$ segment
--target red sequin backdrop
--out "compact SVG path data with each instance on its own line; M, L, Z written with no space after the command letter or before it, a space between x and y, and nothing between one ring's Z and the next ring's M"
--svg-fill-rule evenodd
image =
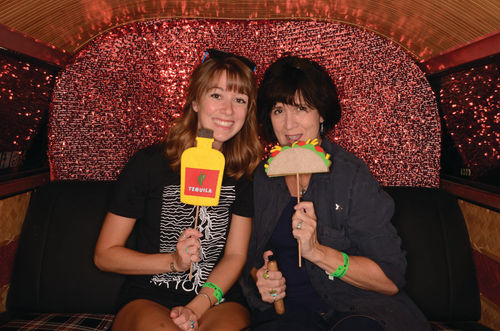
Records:
M463 174L474 180L483 179L500 187L500 127L500 63L496 62L469 69L462 70L441 78L441 106L444 121L463 163L463 168L469 169L470 173Z
M57 70L49 65L37 61L21 59L6 52L0 51L0 175L13 170L17 171L22 165L27 153L32 146L33 142L42 129L43 121L46 117Z
M261 21L191 20L184 19L138 22L113 29L97 38L78 53L73 62L59 74L54 91L50 116L49 153L52 178L57 179L106 180L115 178L125 163L135 151L158 140L164 135L169 123L179 114L188 78L194 67L200 63L206 49L211 47L234 52L249 57L257 63L257 74L259 81L266 67L283 53L287 52L316 60L328 69L338 87L343 111L341 123L327 136L363 159L382 185L422 186L437 187L439 183L440 125L434 95L423 73L408 54L395 44L371 32L347 25L328 22L302 21Z

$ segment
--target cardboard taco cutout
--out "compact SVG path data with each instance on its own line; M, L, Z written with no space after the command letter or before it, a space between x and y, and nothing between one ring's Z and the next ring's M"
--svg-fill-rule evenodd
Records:
M268 160L266 166L266 172L269 177L311 173L317 173L328 172L331 164L330 157L318 144L317 138L313 140L303 141L297 141L292 144L292 146L283 146L285 147L275 146L271 151L271 155Z

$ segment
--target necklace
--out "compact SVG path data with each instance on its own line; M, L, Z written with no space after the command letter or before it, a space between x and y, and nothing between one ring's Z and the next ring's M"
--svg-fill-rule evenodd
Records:
M299 181L296 176L286 176L285 179L286 182L289 190L292 194L293 196L298 195L299 197L303 197L307 191L309 184L309 178L311 177L306 177L302 175L300 175L301 180ZM302 183L303 181L304 185Z
M307 191L309 183L310 175L308 177L304 175L302 175L302 182L300 179L297 184L299 185L300 191L300 196L303 197ZM303 183L305 184L302 184Z

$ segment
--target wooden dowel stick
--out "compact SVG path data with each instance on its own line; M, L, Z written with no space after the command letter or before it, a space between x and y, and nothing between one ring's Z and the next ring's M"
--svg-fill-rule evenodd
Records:
M296 174L297 186L297 203L300 203L300 188L299 173ZM297 241L298 243L298 264L300 268L302 264L301 261L301 243L298 239Z
M199 210L199 205L197 205L196 208L195 220L194 229L197 229L198 216ZM189 279L191 282L192 276L193 266L193 262L191 262L190 267Z

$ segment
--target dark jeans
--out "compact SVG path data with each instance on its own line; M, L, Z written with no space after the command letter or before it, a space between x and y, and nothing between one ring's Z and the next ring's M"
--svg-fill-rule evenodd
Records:
M262 312L252 311L252 323L250 327L244 330L261 331L327 331L383 331L383 327L372 317L351 312L347 313L332 311L325 313L320 313L312 312L301 306L286 305L285 314L280 316L275 313L274 307Z

